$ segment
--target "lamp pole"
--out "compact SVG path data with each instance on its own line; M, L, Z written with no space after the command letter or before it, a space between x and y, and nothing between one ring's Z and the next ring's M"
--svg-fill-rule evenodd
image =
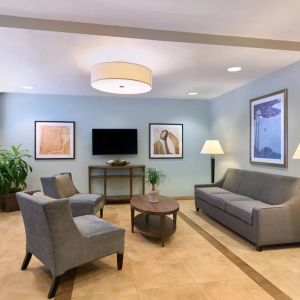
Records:
M211 182L214 183L215 173L215 156L213 155L211 155Z

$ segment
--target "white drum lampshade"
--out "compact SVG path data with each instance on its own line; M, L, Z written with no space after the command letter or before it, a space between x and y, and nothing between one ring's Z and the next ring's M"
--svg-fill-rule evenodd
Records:
M137 64L125 62L107 62L94 65L91 70L91 86L96 89L107 93L120 94L140 94L148 92L152 89L152 71L148 68L144 66Z

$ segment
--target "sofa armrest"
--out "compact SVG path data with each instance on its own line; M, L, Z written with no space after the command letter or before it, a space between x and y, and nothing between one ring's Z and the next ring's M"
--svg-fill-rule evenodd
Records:
M194 185L195 190L197 188L215 187L221 187L221 183L219 180L218 182L209 184L198 184Z
M257 228L257 245L261 246L266 245L299 242L300 240L300 197L296 196L284 203L279 205L272 205L271 207L256 209L254 209L253 214L253 221Z

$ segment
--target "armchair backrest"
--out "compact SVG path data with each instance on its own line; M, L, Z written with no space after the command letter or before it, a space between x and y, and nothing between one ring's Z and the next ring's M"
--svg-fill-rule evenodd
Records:
M41 182L43 189L44 194L48 196L56 199L60 199L61 197L60 193L59 193L57 188L55 174L54 176L46 177L41 177ZM63 172L65 173L60 173L61 175L68 174L72 181L72 174L69 172ZM79 191L76 188L77 192Z
M78 237L79 233L72 217L68 199L48 200L38 200L31 196L34 191L18 192L17 194L17 198L21 211L25 228L26 236L26 245L27 251L38 257L54 274L56 266L56 261L59 251L72 242L72 239Z

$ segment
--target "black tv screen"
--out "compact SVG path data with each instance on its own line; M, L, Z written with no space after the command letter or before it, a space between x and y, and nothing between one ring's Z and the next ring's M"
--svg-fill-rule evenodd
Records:
M97 155L126 154L137 154L137 129L92 129L92 151L93 155Z

